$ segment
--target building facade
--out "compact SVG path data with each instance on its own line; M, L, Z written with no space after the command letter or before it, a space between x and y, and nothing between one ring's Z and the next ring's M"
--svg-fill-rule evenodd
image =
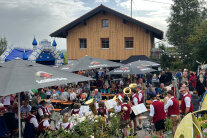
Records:
M54 32L49 36L55 37L59 37L66 38L67 42L67 56L69 60L73 60L78 59L86 55L103 59L114 60L124 60L133 55L145 55L150 57L151 49L154 48L154 38L162 39L163 35L163 32L153 27L120 13L102 5L87 13L74 21Z

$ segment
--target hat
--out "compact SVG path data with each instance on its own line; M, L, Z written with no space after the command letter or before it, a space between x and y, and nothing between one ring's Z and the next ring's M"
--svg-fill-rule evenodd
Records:
M127 96L124 96L123 101L124 102L128 102L129 100Z
M95 91L98 91L98 89L95 89Z

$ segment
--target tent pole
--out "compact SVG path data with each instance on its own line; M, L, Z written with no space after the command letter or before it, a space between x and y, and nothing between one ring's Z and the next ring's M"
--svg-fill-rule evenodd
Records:
M21 120L20 107L20 93L18 93L18 122L19 128L18 126L19 130L19 138L21 138Z

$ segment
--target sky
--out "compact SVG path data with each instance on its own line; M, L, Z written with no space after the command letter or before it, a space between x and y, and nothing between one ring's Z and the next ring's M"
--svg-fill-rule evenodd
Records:
M52 38L48 35L60 28L93 9L102 4L106 6L124 14L130 16L131 10L131 0L0 0L0 37L5 37L8 41L9 47L32 48L32 43L34 36L38 42L44 39L51 41L55 39L57 43L57 49L61 50L66 48L66 38ZM161 30L166 32L167 28L167 20L170 15L170 7L173 2L170 0L133 0L132 3L132 17L138 20L148 24Z

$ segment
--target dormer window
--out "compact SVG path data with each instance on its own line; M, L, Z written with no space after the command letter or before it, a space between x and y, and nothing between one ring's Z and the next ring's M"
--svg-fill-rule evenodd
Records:
M109 26L109 20L107 19L103 19L102 22L102 28L108 28Z

